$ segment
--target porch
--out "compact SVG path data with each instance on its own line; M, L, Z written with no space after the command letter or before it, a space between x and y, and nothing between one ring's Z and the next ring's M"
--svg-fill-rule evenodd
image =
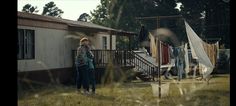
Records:
M154 77L157 73L157 66L152 63L148 61L144 58L132 50L92 50L93 53L95 58L94 60L95 62L95 68L96 78L98 82L100 82L105 70L107 67L109 63L110 63L115 66L120 68L124 71L131 69L133 69L133 71L135 74L135 76L139 77L141 80L146 81L154 80ZM73 63L75 63L76 50L72 50ZM73 64L73 68L75 71L75 64Z
M92 50L92 51L94 55L95 59L94 58L96 68L106 68L106 67L109 63L110 61L113 65L117 65L121 67L132 68L134 68L134 64L133 64L135 59L131 50ZM75 63L76 50L72 50L73 63ZM75 65L76 64L73 64L73 68Z

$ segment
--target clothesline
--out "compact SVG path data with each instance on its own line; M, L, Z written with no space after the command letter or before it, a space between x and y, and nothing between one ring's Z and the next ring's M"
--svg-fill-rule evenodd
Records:
M201 66L205 68L202 69L203 75L204 79L205 78L212 72L216 62L216 59L217 53L215 52L219 46L217 41L217 45L208 43L203 41L193 30L187 23L185 20L185 24L187 36L191 51L193 58L198 60L199 64L201 64ZM162 41L161 42L161 49L159 53L161 53L161 55L160 59L162 64L165 64L170 63L170 52L168 48L169 48L168 43L166 47L165 45L166 43ZM149 35L150 41L150 50L152 54L152 57L156 58L156 60L158 60L157 55L158 55L157 48L158 46L156 42L158 38L153 36L152 34ZM188 54L187 47L187 45L185 45L185 49L181 46L180 48L185 50L185 55ZM179 60L180 59L182 59L186 58L185 60L188 58L186 57L180 56ZM156 34L155 36L157 36Z

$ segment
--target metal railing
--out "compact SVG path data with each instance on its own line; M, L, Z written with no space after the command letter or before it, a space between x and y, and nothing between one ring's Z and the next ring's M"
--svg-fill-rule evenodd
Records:
M132 56L134 56L134 60L132 62L135 66L136 69L141 72L145 75L150 78L154 78L154 76L157 72L157 66L152 63L148 61L147 60L136 53L132 51L130 52L132 52Z
M132 61L134 61L134 57L132 56L131 55L131 51L127 50L92 50L93 53L95 58L94 59L96 68L97 67L106 67L109 62L111 62L116 65L123 66L121 67L126 66L133 66ZM73 54L72 52L73 58L73 62L75 61L76 51L77 50L73 50Z
M157 66L150 62L133 51L131 50L92 50L93 53L95 58L94 59L96 68L104 68L109 64L107 63L111 62L115 65L118 65L122 67L126 67L129 66L134 67L141 72L146 76L150 78L154 78L154 76L157 72ZM76 54L76 50L73 50L73 54L72 52L73 58L73 62L74 64Z

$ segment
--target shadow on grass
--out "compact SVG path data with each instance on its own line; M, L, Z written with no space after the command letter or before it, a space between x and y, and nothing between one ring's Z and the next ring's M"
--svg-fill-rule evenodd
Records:
M229 94L230 94L229 91L212 90L211 90L200 90L202 91L197 91L190 101L189 102L189 103L193 102L191 103L197 103L199 105L204 106L208 105L209 106L220 106L224 105L227 106L229 103ZM228 99L224 100L226 99L221 99L223 98L228 98Z
M51 85L43 86L34 86L34 89L24 89L18 90L17 95L18 93L18 98L19 100L31 97L33 97L35 94L46 95L54 93L66 92L66 91L70 92L68 91L74 90L74 88L70 86L65 86L61 85L49 84Z
M125 83L121 86L119 87L121 88L125 88L136 87L140 88L145 87L150 87L150 83L152 82L148 83L150 82L133 82L129 83Z
M197 91L192 94L188 95L189 94L182 96L175 96L177 97L170 96L162 98L162 101L160 103L161 106L174 106L182 104L180 105L185 106L228 106L230 102L228 101L230 101L229 97L230 93L229 91L215 90L200 90L198 91ZM187 98L189 99L186 99Z
M213 74L213 78L229 78L228 74Z
M86 96L94 99L101 100L112 101L116 99L112 96L106 96L98 94L94 95L92 95Z
M209 96L213 95L214 96L228 96L229 98L230 94L230 91L216 90L199 90L201 91L196 91L196 94L203 94Z

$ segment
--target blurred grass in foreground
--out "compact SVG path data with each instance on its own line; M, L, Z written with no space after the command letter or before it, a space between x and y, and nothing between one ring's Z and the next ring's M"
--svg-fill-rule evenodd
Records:
M186 79L181 82L184 82L179 84L171 83L170 86L169 97L164 97L160 100L156 97L154 97L152 93L152 89L149 82L133 81L129 83L114 83L112 87L110 86L103 86L97 85L97 95L93 96L86 96L81 94L77 94L75 87L58 86L54 86L38 89L31 91L25 92L22 96L18 98L18 105L21 106L159 106L218 106L230 106L230 94L229 75L217 75L211 79L209 85L203 82L197 81L200 83L192 83L193 79ZM179 91L177 85L185 92L181 95ZM173 82L170 80L166 80L163 82Z

